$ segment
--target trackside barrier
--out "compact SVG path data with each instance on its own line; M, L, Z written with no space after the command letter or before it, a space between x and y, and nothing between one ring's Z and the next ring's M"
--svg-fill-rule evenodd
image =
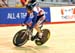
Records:
M46 20L47 20L49 24L56 24L69 23L75 23L75 6L64 6L62 7L53 7L47 8L43 8L44 11L45 9ZM18 25L22 23L23 23L27 13L26 14L26 9L24 8L0 8L0 28L3 24L3 26L12 26L15 25L13 26Z

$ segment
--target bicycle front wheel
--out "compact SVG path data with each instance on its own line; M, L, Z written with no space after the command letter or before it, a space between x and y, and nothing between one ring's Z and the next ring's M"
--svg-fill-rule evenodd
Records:
M18 31L13 38L13 44L18 47L22 46L23 45L28 41L29 37L30 36L26 34L26 29L21 29L23 30Z

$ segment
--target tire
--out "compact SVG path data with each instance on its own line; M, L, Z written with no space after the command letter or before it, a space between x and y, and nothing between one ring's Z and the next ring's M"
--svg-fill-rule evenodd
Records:
M18 47L19 47L25 44L26 43L27 43L29 36L30 35L25 34L26 30L27 29L23 29L19 31L18 31L13 38L13 44Z
M47 29L43 29L42 32L43 30L43 35L41 39L39 40L35 40L35 44L39 46L40 46L47 42L47 41L50 37L50 31ZM40 33L37 33L37 37L38 35Z

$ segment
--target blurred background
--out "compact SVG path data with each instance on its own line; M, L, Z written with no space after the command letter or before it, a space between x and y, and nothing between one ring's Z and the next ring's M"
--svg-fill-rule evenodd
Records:
M62 6L71 5L75 5L75 0L37 0L37 4L38 2L39 6L44 7L57 6ZM0 7L22 7L21 2L20 4L20 0L0 0Z

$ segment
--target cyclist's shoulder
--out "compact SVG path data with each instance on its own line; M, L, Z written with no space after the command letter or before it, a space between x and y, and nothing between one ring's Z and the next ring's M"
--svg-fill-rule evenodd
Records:
M41 11L45 12L44 11L44 10L38 6L36 6L32 9L36 12L39 13Z

